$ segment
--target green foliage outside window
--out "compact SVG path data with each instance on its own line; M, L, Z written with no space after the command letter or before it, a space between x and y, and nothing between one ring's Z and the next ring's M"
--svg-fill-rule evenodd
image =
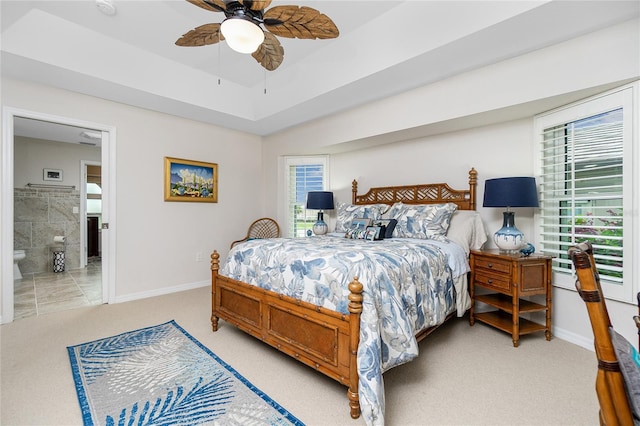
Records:
M576 243L589 242L598 247L596 251L598 258L598 264L619 267L623 266L621 257L623 244L623 221L621 209L609 209L607 212L611 219L600 218L594 219L591 213L587 213L583 216L577 217L575 222ZM598 270L601 274L616 277L622 278L622 272L607 270L606 272ZM597 226L594 226L596 219L598 222Z

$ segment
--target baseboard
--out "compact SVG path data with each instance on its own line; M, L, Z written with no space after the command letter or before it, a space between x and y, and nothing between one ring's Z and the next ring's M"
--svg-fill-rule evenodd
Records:
M556 326L552 326L552 334L553 338L558 338L586 349L593 352L595 351L593 338L586 337ZM545 322L544 317L538 314L537 318L530 315L524 317L543 326Z
M569 342L584 348L593 352L595 351L594 346L594 341L583 336L556 327L552 327L552 331L553 337L555 337Z
M135 293L117 297L115 298L114 303L120 303L152 297L165 295L198 288L206 287L211 285L211 280L205 280L205 281L183 284L177 286L167 287L160 289L150 291Z

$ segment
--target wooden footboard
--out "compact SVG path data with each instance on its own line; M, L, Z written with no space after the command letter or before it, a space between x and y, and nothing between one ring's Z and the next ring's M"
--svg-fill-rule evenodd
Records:
M363 287L356 276L349 286L349 315L343 314L219 275L219 254L215 250L211 255L212 287L212 313L211 320L213 332L217 331L219 319L223 319L249 334L267 343L282 352L317 370L348 387L348 394L351 418L356 418L360 416L358 389L357 354L359 339Z

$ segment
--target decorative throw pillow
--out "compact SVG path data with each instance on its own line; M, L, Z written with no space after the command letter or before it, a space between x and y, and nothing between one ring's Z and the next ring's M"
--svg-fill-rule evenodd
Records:
M393 210L394 218L398 221L393 236L401 238L432 239L439 241L447 241L446 234L449 227L451 215L457 209L457 205L453 203L448 203L444 204L414 205L405 204Z
M392 238L394 232L397 225L397 220L395 219L389 219L389 221L387 225L385 225L385 238Z
M355 224L357 225L352 225L345 233L345 238L354 239L364 239L366 238L367 226L363 226L359 224Z
M357 205L342 203L337 203L337 219L335 232L346 232L351 225L352 221L357 218L369 218L374 221L379 219L389 208L389 206L385 204Z
M381 233L384 229L384 233L380 236L382 240L383 239L387 239L392 238L394 229L395 229L397 223L397 219L385 219L383 218L378 221L374 222L374 226L378 226L382 228Z
M611 327L609 329L616 356L618 360L623 377L631 410L636 422L640 419L640 356L635 348L624 337L619 334Z

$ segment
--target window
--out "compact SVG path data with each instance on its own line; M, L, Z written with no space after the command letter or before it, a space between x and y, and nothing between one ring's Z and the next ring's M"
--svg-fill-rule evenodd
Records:
M637 84L577 103L536 117L535 126L539 144L540 198L541 208L537 218L540 231L537 243L542 252L553 256L554 285L574 289L575 276L572 263L567 254L567 249L577 243L588 241L593 244L596 263L604 293L609 298L633 303L633 239L632 232L640 223L637 215L633 216L634 204L638 202L634 197L633 166L638 164L638 160L632 156L634 116L633 90L637 90Z
M328 187L327 180L327 166L328 160L326 156L317 156L312 157L285 157L285 181L286 223L285 228L286 236L293 237L303 237L307 235L307 230L310 230L317 219L317 211L306 211L306 200L307 192L324 190Z

